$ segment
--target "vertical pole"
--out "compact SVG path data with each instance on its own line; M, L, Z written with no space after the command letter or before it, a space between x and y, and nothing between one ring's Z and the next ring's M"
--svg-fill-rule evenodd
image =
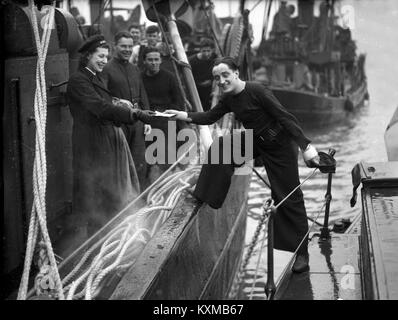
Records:
M274 215L277 211L273 205L270 210L270 214L268 222L268 232L267 255L267 282L265 288L265 292L267 296L268 300L273 300L276 288L274 281L274 257L273 253L274 243Z
M325 196L326 200L325 211L324 223L322 228L321 229L321 239L326 239L330 238L330 234L328 226L329 217L330 209L330 205L332 198L331 192L332 178L332 172L328 172L328 178L327 191ZM335 150L331 149L328 153L333 157L335 153Z
M321 237L322 239L326 239L330 237L328 225L330 209L330 203L332 198L331 193L332 173L328 173L328 178L327 191L325 196L326 200L325 213L324 222L323 226L321 230Z
M101 9L103 4L103 0L99 1L91 0L89 1L90 9L90 14L91 24L94 25L94 23L100 23L101 15L102 14Z
M110 27L111 25L110 29L113 36L118 30L116 30L116 27L114 21L113 5L113 1L111 0L109 0L110 14Z
M187 64L189 64L177 27L175 20L175 18L172 14L168 19L167 23L168 29L172 43L176 51L177 59ZM192 100L195 111L203 112L203 110L198 92L196 88L194 78L191 69L183 66L183 74L186 80L187 86L190 96ZM200 134L202 142L207 149L211 145L212 141L211 135L208 126L199 126Z

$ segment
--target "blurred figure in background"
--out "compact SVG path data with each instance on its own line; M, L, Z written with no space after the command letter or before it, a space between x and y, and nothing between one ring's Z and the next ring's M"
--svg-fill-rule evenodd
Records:
M193 55L189 58L189 62L192 68L192 72L194 77L196 86L198 91L203 109L205 111L209 110L211 106L212 79L213 81L212 70L213 64L216 57L214 50L214 42L209 39L205 38L200 41L199 47L199 53Z
M142 75L144 86L148 96L150 106L150 110L162 112L170 108L181 110L184 110L184 101L178 87L177 80L173 74L161 68L162 58L158 49L149 47L144 49L143 56L145 69ZM169 168L171 164L168 158L168 149L172 147L168 140L170 134L178 134L178 131L184 127L183 123L179 121L171 120L168 121L163 118L158 118L151 121L151 125L153 129L158 129L162 131L165 138L165 144L162 150L165 152L164 157L164 163L161 163L149 166L148 173L150 182L152 182L158 178L161 174ZM168 132L169 122L177 132ZM155 154L159 159L163 156L159 154ZM178 147L179 143L175 142L174 146Z
M151 25L146 28L145 35L145 39L142 41L138 50L137 59L137 65L140 69L142 72L145 69L144 64L143 53L145 48L155 48L156 46L161 40L159 27L156 25ZM136 58L132 58L131 62Z
M137 65L138 61L139 50L141 43L141 26L138 24L133 24L129 26L128 30L131 35L133 40L133 44L132 55L129 60L131 64Z
M169 48L167 48L167 44L164 42L158 42L155 47L158 49L161 55L162 61L160 68L174 74L173 62L172 59L173 59L172 55L173 55L175 51L172 44L169 45Z

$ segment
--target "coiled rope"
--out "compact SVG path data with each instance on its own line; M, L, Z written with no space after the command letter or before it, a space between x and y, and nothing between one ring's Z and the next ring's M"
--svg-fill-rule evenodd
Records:
M36 73L36 87L34 103L34 111L36 127L35 155L33 173L33 191L34 195L29 226L28 240L26 250L23 273L18 293L17 299L22 300L26 299L28 287L30 270L37 240L40 231L41 240L39 244L40 249L39 256L39 263L40 271L35 280L36 293L39 295L48 290L50 295L59 299L64 299L63 289L50 239L47 228L46 213L46 192L47 174L46 151L46 140L47 102L45 72L44 68L52 29L54 24L55 0L44 19L42 39L40 40L36 10L33 0L29 0L30 11L33 27L38 58Z
M127 217L99 241L86 251L87 252L69 274L64 277L63 282L65 293L67 293L67 300L78 299L82 298L90 300L96 297L100 292L106 276L114 271L123 271L132 265L145 245L153 236L168 217L180 198L182 191L192 186L189 182L194 177L199 174L200 166L193 166L182 171L177 172L167 177L155 185L148 194L147 199L148 207L144 207L134 214Z

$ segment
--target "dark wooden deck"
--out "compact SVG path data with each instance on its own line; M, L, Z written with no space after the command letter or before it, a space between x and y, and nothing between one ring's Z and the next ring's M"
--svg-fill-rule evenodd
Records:
M366 299L372 299L393 300L398 299L398 253L397 249L398 245L398 161L393 162L377 163L361 163L362 201L363 212L361 238L362 255L364 280L364 295Z
M309 244L310 264L310 271L298 275L287 269L276 295L276 299L289 300L335 300L339 299L348 300L398 300L398 162L362 163L358 164L353 171L353 180L362 185L362 215L347 233L341 234L332 233L329 240L320 240L318 235L313 236Z
M310 262L310 271L299 274L291 273L285 290L280 293L279 299L286 300L336 300L340 299L347 300L362 300L362 292L359 262L359 239L358 235L352 234L333 234L330 240L320 241L318 236L314 236L310 242L309 246Z

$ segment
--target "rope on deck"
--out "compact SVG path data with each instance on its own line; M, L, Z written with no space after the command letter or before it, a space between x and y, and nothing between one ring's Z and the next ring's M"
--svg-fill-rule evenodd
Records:
M179 199L183 190L191 187L190 180L200 172L200 166L193 166L184 170L173 174L167 177L155 185L153 189L148 193L147 200L149 207L144 207L134 214L127 217L99 241L89 248L80 261L69 274L64 277L63 281L65 293L68 300L83 298L87 300L93 299L101 292L101 286L105 283L104 279L113 271L122 271L128 268L132 265L143 248L169 216Z

